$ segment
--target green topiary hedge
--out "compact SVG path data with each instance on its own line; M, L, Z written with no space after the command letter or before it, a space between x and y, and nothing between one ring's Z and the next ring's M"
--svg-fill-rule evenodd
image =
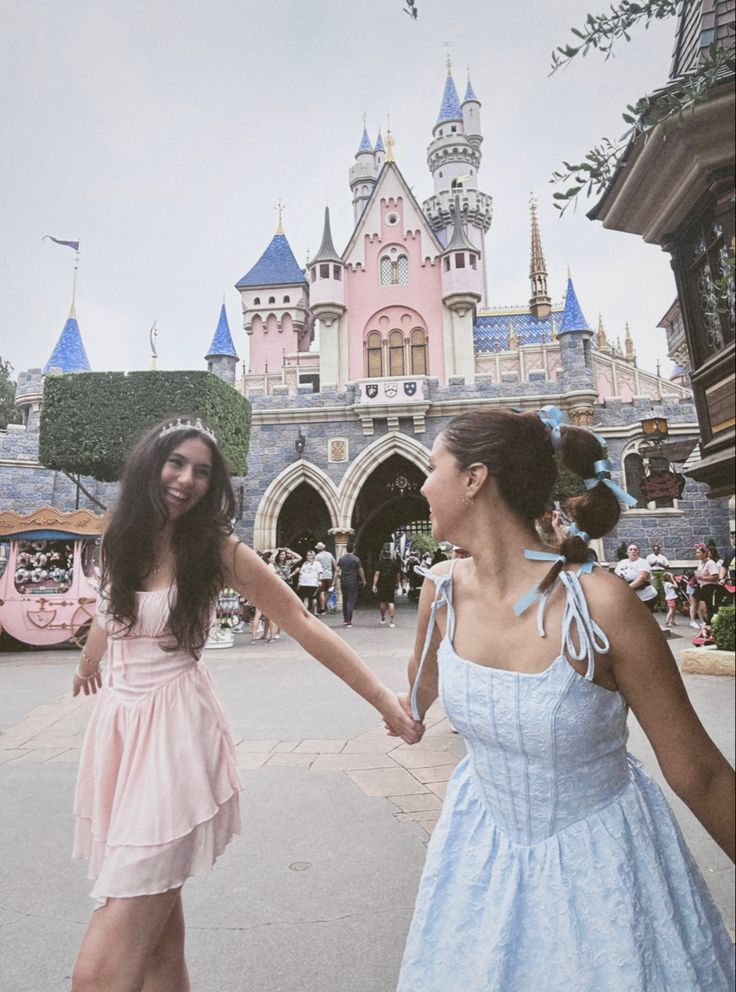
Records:
M129 450L149 427L169 417L201 417L213 430L235 476L246 476L251 416L250 402L232 387L211 373L203 371L148 371L134 372L77 373L46 377L40 423L39 459L45 467L108 482L118 480Z
M732 605L721 607L713 619L712 624L712 633L718 649L728 651L734 651L736 638L735 631L735 618L736 608Z

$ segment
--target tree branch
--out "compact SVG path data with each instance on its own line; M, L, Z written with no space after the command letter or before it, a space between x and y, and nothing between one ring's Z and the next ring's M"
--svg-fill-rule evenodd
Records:
M93 495L88 490L81 481L81 476L76 476L62 469L61 472L80 489L87 499L104 512L108 512L108 507Z

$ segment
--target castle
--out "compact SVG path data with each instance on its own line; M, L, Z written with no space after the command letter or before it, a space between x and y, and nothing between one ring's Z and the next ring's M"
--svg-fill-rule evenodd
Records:
M615 560L618 544L637 540L646 549L656 539L672 559L691 559L693 542L711 537L723 548L729 543L726 501L708 500L706 487L687 478L681 497L647 502L641 486L652 448L640 422L654 416L667 418L671 438L681 441L676 471L697 448L699 426L682 369L669 379L639 369L628 326L623 343L610 341L600 318L596 330L587 322L570 275L562 304L552 300L535 204L530 204L530 298L522 307L489 308L485 270L485 241L492 236L492 197L479 188L482 148L481 104L469 81L461 101L449 67L426 155L435 191L420 205L394 159L392 135L371 142L365 127L349 174L354 230L343 252L336 250L326 208L321 246L304 268L297 262L281 224L260 258L237 283L249 349L249 366L237 375L238 356L223 303L207 356L207 368L251 399L253 416L248 479L235 481L242 497L238 532L256 548L303 547L322 539L339 554L351 538L368 563L395 529L420 527L428 512L420 493L433 441L452 417L488 403L534 410L551 403L561 408L573 423L592 427L606 439L615 479L640 501L635 509L624 510L616 531L594 546L601 559ZM73 311L45 368L20 373L16 401L25 422L0 434L0 507L27 511L38 505L70 506L75 494L71 482L37 464L38 416L44 375L90 368ZM90 481L87 488L108 501L112 488Z

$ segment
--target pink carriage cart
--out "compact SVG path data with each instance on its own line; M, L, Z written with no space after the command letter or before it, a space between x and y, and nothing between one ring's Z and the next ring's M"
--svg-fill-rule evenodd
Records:
M85 509L66 512L51 508L41 508L26 516L10 511L0 512L0 630L23 643L41 647L61 643L72 639L79 643L85 638L95 612L98 581L98 556L103 517Z

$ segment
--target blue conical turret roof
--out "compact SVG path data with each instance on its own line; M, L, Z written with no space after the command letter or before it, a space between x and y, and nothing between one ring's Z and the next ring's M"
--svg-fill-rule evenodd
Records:
M437 120L437 124L449 121L463 120L462 113L456 88L452 76L448 73L443 94L440 111Z
M571 276L568 278L564 309L561 323L558 330L558 335L579 331L585 331L592 332L582 311L576 295Z
M385 148L384 143L382 137L381 131L379 130L376 142L374 149L374 152L381 152L385 153Z
M43 369L44 375L53 369L59 369L64 373L91 371L91 367L84 347L74 309L72 308L56 345L49 359Z
M305 282L304 274L297 262L286 237L280 230L274 236L271 242L255 265L248 271L236 285L237 289L260 286L293 285Z
M369 138L366 127L364 126L363 132L360 144L356 155L364 152L368 152L372 153L374 149Z
M477 97L474 91L471 83L469 77L463 101L463 103L471 101L480 102Z
M217 357L229 357L239 359L235 349L230 330L224 302L220 311L219 319L206 359Z

